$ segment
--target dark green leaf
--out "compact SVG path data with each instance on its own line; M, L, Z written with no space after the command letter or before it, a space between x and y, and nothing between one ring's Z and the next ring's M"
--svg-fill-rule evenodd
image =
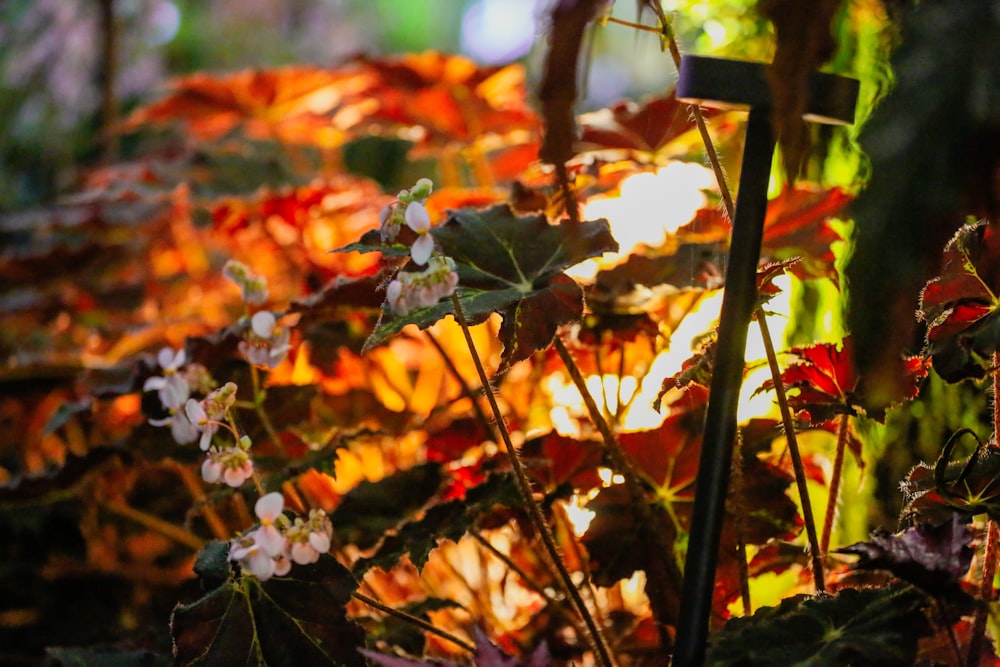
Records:
M785 600L778 606L759 609L752 617L732 619L711 638L705 666L715 667L752 665L756 667L788 667L792 665L815 667L909 667L915 663L918 639L929 632L929 625L922 609L928 599L910 586L893 586L888 588L843 589L835 595L797 596Z
M443 478L440 463L425 463L389 476L377 482L363 481L345 495L330 518L339 541L356 545L362 549L371 548L389 531L417 512L435 493L440 487Z
M397 532L388 536L374 555L358 562L355 571L361 573L373 567L389 568L396 564L405 554L409 554L411 561L420 569L425 564L431 551L444 539L457 541L484 516L497 506L510 508L520 506L522 501L514 478L508 474L493 474L484 483L469 490L464 500L452 500L430 507L421 519L403 524Z
M295 566L289 576L274 578L262 584L250 576L227 582L196 602L175 608L171 624L175 646L176 666L201 665L216 667L240 666L333 665L352 667L362 667L365 663L357 648L364 644L364 632L346 617L345 607L358 585L351 574L333 558L324 556L315 565Z

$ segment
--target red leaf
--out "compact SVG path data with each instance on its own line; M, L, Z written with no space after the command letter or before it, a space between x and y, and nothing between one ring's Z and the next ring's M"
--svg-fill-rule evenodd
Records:
M945 247L942 273L927 283L921 295L918 316L928 323L927 342L935 369L946 380L953 382L969 377L982 377L992 366L991 356L1000 346L996 315L1000 302L997 295L1000 281L1000 235L985 222L963 226Z
M580 117L581 137L577 145L578 152L603 151L623 152L634 157L650 157L678 137L695 128L695 124L688 105L678 102L672 93L668 96L655 98L640 106L631 101L621 101L610 108L584 114ZM713 112L703 111L707 116Z
M859 386L859 377L853 363L853 356L850 349L851 341L849 336L839 345L825 343L789 350L799 360L786 369L781 376L785 388L789 390L788 403L794 408L808 413L810 422L814 425L819 425L839 414L855 415L861 413L884 423L886 409L892 405L915 397L918 391L919 382L927 375L927 365L921 357L912 357L904 359L904 366L907 376L900 386L905 392L881 408L865 408L864 392ZM768 379L757 392L774 389L773 380Z
M814 186L798 185L785 190L769 203L764 225L762 245L762 257L774 260L786 260L796 256L802 258L802 263L794 267L790 272L804 279L836 276L833 244L844 239L830 222L839 216L852 197L839 188L821 189ZM698 212L694 220L678 231L679 239L692 242L717 242L728 246L732 224L718 208L706 208Z

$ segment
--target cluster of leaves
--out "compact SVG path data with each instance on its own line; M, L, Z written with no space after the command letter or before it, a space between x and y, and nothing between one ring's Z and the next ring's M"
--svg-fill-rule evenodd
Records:
M644 383L679 330L723 283L729 222L710 204L657 248L638 248L585 284L569 276L570 267L618 249L609 220L575 220L578 200L619 195L626 179L678 160L702 160L690 111L670 95L582 116L578 141L571 130L578 36L600 3L559 3L542 120L530 110L520 67L482 68L463 58L431 53L388 59L359 59L334 69L302 68L182 78L169 96L134 113L127 131L168 127L137 160L96 169L58 206L0 218L2 422L10 436L0 453L0 523L13 538L3 547L1 644L24 660L48 650L52 665L88 661L99 651L114 665L172 658L178 664L453 665L547 665L580 662L591 649L529 516L512 464L498 450L497 420L507 423L566 566L592 593L610 643L628 664L663 664L676 623L712 354L697 355L663 389L660 419L644 428L625 428L632 400L621 391L626 379ZM849 547L862 568L888 572L898 583L859 590L846 572L835 595L810 595L800 512L777 418L744 423L720 559L709 664L907 664L932 657L976 610L960 584L971 566L971 516L994 513L994 449L982 449L961 466L945 454L932 475L915 471L907 483L909 531ZM236 382L238 426L253 442L259 483L283 494L293 512L324 509L334 526L330 554L261 582L229 561L229 541L253 523L248 509L260 490L207 487L198 477L199 456L147 422L163 415L142 390L162 346L180 349L218 380ZM995 303L990 229L972 226L949 246L944 274L926 288L923 305L934 367L981 377L997 347L989 338ZM802 183L787 187L772 202L766 223L760 284L762 303L775 294L777 275L838 282L837 253L847 192ZM407 260L406 236L387 242L379 231L381 209L419 175L443 185L427 201L436 248L454 261L460 284L454 298L398 315L383 303L385 287ZM885 419L885 408L867 408L864 386L850 362L850 339L792 349L781 381L801 429L834 430L834 419ZM251 369L238 351L245 306L220 269L233 258L267 278L269 307L291 331L289 356L272 370ZM748 574L800 572L782 604L742 619L731 618ZM576 371L600 381L598 413L562 403L554 388ZM912 358L897 402L911 399L927 370L923 358ZM466 348L466 333L494 375L484 387ZM737 114L713 117L723 142L736 138ZM826 486L819 451L807 453L812 481ZM502 414L486 415L483 393L495 392ZM571 521L578 509L593 515L585 528ZM148 624L162 632L136 636Z

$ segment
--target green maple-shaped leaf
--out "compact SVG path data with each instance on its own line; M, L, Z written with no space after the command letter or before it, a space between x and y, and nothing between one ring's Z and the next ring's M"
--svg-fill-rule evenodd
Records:
M196 602L175 607L171 623L177 666L200 665L218 667L241 666L326 665L352 667L361 667L366 663L357 648L364 645L364 632L346 617L345 607L358 585L350 572L331 557L324 556L314 565L294 567L289 576L272 578L264 584L251 577L229 580Z
M758 667L840 667L845 664L860 667L902 667L915 664L918 638L929 632L930 627L922 610L928 601L924 595L910 586L898 585L884 588L844 589L834 595L798 596L786 599L778 606L761 608L751 617L731 619L711 640L705 665L712 667L751 665Z
M430 230L440 250L455 261L460 285L457 293L468 324L483 323L494 311L503 317L500 336L504 346L502 367L523 359L548 345L560 325L579 318L583 309L582 289L562 271L584 260L618 249L606 220L551 225L543 214L518 218L506 204L482 210L467 208L452 212L446 222ZM366 349L379 345L410 323L425 328L456 312L450 300L445 300L433 306L414 309L405 316L397 316L385 307L382 319L366 343ZM399 246L381 246L377 234L368 234L359 242L343 249L363 251L379 250L388 255L399 255Z

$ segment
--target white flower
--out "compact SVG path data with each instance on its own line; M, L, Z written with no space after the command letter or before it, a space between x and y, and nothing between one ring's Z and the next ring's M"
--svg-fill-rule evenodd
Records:
M274 314L268 311L259 311L251 317L250 328L245 334L245 338L239 345L240 350L251 364L271 368L278 366L285 358L290 348L290 331L286 328L277 326L277 322Z
M169 426L171 429L171 434L176 443L183 445L190 444L199 438L199 430L192 424L183 411L178 411L162 419L149 419L148 423L153 426Z
M430 258L427 268L421 272L400 272L397 276L387 287L387 301L392 312L403 317L416 308L433 306L443 298L451 296L456 291L458 280L454 262L451 258L438 255Z
M417 234L417 239L411 247L411 256L414 262L419 265L426 264L434 251L434 239L430 234L431 222L429 214L425 206L421 203L416 201L406 206L405 219L407 226Z
M286 530L285 536L290 546L290 556L295 563L303 565L312 563L317 561L321 555L329 552L331 545L332 526L324 511L320 509L310 510L309 521L305 522L300 518L296 518L294 525Z
M209 483L223 482L233 488L238 488L253 476L254 470L252 459L244 448L236 446L209 451L201 469L203 479Z
M262 582L266 581L276 574L276 562L273 556L269 555L258 541L259 528L233 541L230 548L229 560L237 561L243 570L250 573Z

